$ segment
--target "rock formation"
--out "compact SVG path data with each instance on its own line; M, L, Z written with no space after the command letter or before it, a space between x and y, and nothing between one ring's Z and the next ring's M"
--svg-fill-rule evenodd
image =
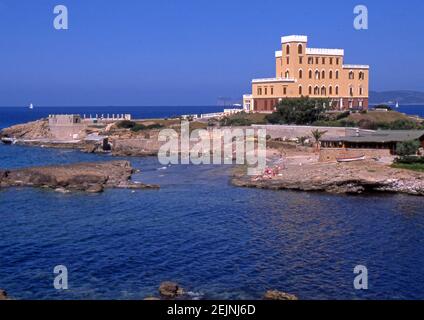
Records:
M298 300L298 297L294 295L279 291L275 290L270 290L266 292L263 298L265 300L288 300L292 301L294 300Z
M81 163L77 164L29 168L10 170L0 170L0 188L11 187L34 187L49 188L59 192L80 191L95 193L101 192L106 188L118 188L139 189L160 188L156 185L150 185L131 181L131 176L134 171L129 161L111 161L109 162Z
M175 298L184 294L184 291L177 283L173 282L168 281L160 283L159 292L162 297L169 298Z
M0 289L0 301L5 300L9 300L9 298L7 292L4 290Z
M4 137L8 137L18 139L47 139L52 138L47 119L43 119L23 124L15 125L4 129L0 131L0 138Z
M294 167L289 167L282 171L280 176L270 178L246 176L245 171L236 170L232 178L232 184L236 186L278 190L287 189L305 191L321 191L333 193L345 193L358 194L368 192L396 192L414 195L424 195L424 174L407 170L397 169L370 161L365 162L347 163L340 164L332 163L317 163Z

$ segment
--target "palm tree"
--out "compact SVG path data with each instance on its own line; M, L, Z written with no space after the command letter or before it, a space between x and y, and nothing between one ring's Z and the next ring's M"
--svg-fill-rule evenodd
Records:
M321 138L329 131L321 131L318 129L314 130L311 131L311 132L316 144L316 148L317 152L319 150L320 142Z

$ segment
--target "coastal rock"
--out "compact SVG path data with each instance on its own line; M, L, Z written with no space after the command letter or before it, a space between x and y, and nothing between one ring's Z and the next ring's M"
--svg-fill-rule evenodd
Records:
M0 289L0 301L3 300L9 300L7 292L4 290Z
M149 301L155 301L160 300L160 298L154 297L147 297L142 300Z
M100 193L104 191L104 189L103 185L99 184L95 184L90 186L86 189L86 192L91 193Z
M276 290L270 290L266 292L263 298L265 300L280 300L291 301L298 300L298 297L292 294L290 294Z
M180 296L184 294L184 290L176 283L174 282L167 281L161 283L159 288L159 292L161 295L162 296L168 298L174 298L178 296Z
M7 137L19 139L48 139L53 137L50 131L47 118L23 124L15 125L4 129L0 131L0 138Z
M4 171L0 171L0 187L34 187L49 188L58 192L81 191L93 193L97 193L101 192L106 188L121 188L136 189L159 188L159 186L139 183L135 183L130 180L134 170L128 161L112 161L108 162L82 163L77 164L29 168Z
M368 192L389 192L404 193L414 195L424 195L424 173L392 168L386 165L380 164L370 161L339 164L331 163L319 163L305 164L300 171L298 166L290 166L283 170L280 176L271 177L254 177L246 175L245 170L237 169L234 171L231 181L233 185L241 187L248 187L264 189L281 190L286 189L304 191L317 191L333 193L356 194L360 194Z

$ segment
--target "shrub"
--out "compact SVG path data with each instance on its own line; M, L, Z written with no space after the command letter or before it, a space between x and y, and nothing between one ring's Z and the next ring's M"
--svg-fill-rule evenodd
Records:
M159 124L155 124L147 125L148 126L141 124L135 124L131 129L131 131L136 132L146 130L159 129L164 127L164 126Z
M128 129L133 128L136 124L135 122L128 120L125 120L121 121L117 123L117 127L123 129Z
M373 108L376 109L386 109L390 111L393 109L389 106L384 104L379 104L381 105L377 105Z
M397 144L396 151L397 155L402 156L407 156L416 155L418 151L421 146L420 142L419 142L415 140L411 140L413 141L408 141L402 142Z
M410 164L424 164L424 157L414 156L402 156L395 159L395 163Z
M234 116L227 116L220 120L220 125L223 126L250 126L252 125L252 121L248 119L241 115L238 115Z

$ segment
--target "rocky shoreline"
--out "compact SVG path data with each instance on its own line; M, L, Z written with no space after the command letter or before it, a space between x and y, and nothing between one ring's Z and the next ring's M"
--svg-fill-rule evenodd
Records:
M395 169L383 164L381 164L371 161L351 163L312 163L299 166L289 166L278 176L270 178L254 177L246 175L246 168L240 167L235 170L231 178L231 182L233 186L277 190L318 191L331 193L358 194L369 192L385 192L402 193L419 196L424 196L424 174L407 170Z
M143 189L156 189L160 186L140 183L131 181L131 176L135 171L132 167L129 161L110 161L108 162L82 163L66 165L48 166L9 170L0 170L0 188L21 187L26 187L45 188L54 190L58 192L72 192L79 191L93 193L98 193L103 191L108 188Z

